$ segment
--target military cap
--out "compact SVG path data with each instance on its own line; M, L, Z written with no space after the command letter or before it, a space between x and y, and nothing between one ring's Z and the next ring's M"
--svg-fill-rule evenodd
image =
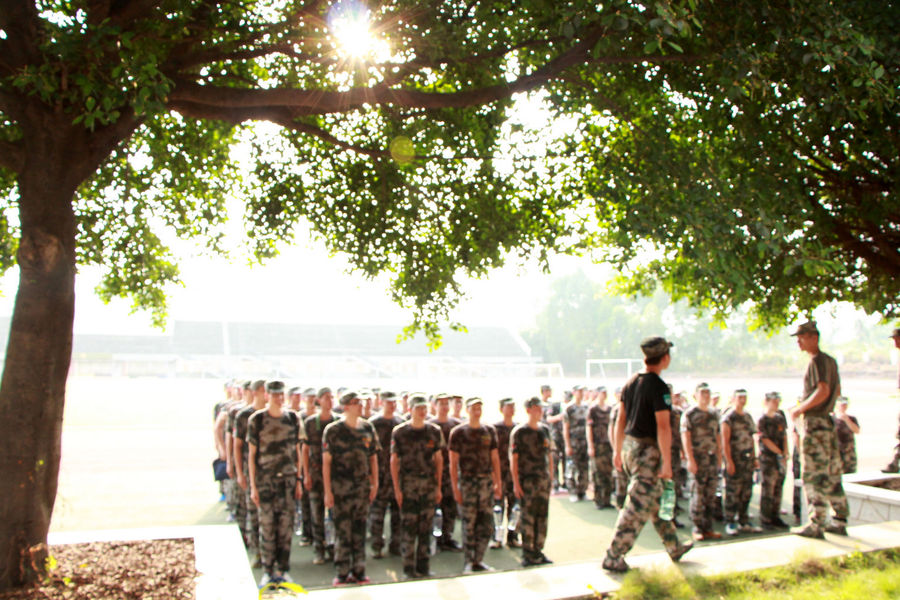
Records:
M294 387L291 387L288 392L289 397L290 396L297 395L301 395L302 393L301 387L297 386Z
M251 390L252 384L253 383L249 380L245 380L241 385L242 389L247 390Z
M747 396L748 394L746 389L742 388L739 388L734 391L734 396Z
M359 396L356 392L352 391L348 391L343 394L340 398L339 402L342 406L351 404L350 403L354 400L359 398Z
M540 390L541 388L541 392L550 391L552 390L551 386L548 384L542 384Z
M448 393L443 392L434 395L434 400L437 401L443 399L450 399L454 397L452 395Z
M253 382L251 387L254 391L262 389L265 389L266 385L266 381L264 380L257 380Z
M421 393L417 393L412 395L409 401L410 408L413 409L420 406L428 406L428 402L426 396Z
M466 400L466 406L467 408L473 406L477 404L483 404L483 402L482 398L478 397L471 397Z
M544 408L545 404L539 397L535 396L527 399L524 403L524 408L528 409L536 406Z
M284 393L285 386L284 381L274 380L266 383L266 392L271 394L274 393Z
M358 391L358 396L361 398L371 398L375 395L374 394L371 390L365 388Z
M819 335L819 331L817 325L815 321L807 321L807 322L800 324L797 328L795 332L790 335L795 336L806 334L812 334Z
M696 391L709 391L709 385L705 382L700 382L696 387Z
M396 402L398 396L394 392L390 391L385 391L381 393L381 397L382 401Z
M780 392L774 391L770 391L772 392L768 392L764 395L766 400L775 399L781 399L781 395Z
M574 386L573 386L572 390L575 391L583 391L587 389L586 386L579 384Z
M314 388L310 388L303 389L302 395L305 396L316 396L318 391Z
M371 391L375 394L379 394L382 391L380 387L373 387Z
M605 386L601 385L599 387L598 385L595 389L596 392L606 392L607 390L607 388Z
M654 337L645 338L641 343L641 349L647 359L653 359L661 357L668 353L670 348L674 347L674 343L668 341L664 338L659 336L652 336Z
M317 397L321 397L327 394L331 394L332 392L331 388L326 386L319 389L317 393Z
M514 399L512 398L506 397L508 398L502 398L499 402L500 407L501 407L514 404Z
M894 338L900 337L900 327L896 328L894 328L891 336L889 337Z

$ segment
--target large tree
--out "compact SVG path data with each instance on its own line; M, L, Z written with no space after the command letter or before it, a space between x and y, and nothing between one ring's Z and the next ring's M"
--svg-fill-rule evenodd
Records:
M19 266L19 282L0 391L0 566L0 590L40 576L57 483L65 383L70 360L76 265L102 265L101 297L124 296L164 317L165 284L178 279L177 262L166 243L176 236L202 239L212 250L224 251L225 198L241 198L249 245L259 258L270 257L304 219L331 250L345 252L365 274L391 273L393 297L413 311L413 325L432 333L458 295L460 275L483 275L511 254L535 255L597 247L617 247L609 257L631 268L642 247L658 260L634 272L636 285L654 275L673 293L724 309L755 298L764 314L783 318L825 300L846 296L870 309L896 311L897 36L895 3L848 2L670 1L451 0L370 2L372 28L386 50L352 57L335 51L335 34L359 7L346 0L4 0L0 5L0 194L7 200L0 228L0 267ZM514 121L513 95L537 93L575 130L543 132ZM240 157L231 152L237 140L250 150ZM250 127L257 122L275 123L279 129Z

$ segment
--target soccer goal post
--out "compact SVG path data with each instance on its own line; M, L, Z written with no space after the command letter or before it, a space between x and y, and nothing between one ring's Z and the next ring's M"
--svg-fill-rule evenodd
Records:
M634 372L639 371L643 363L643 359L620 358L615 359L586 359L585 376L587 380L591 379L593 374L599 372L599 377L605 380L612 379L630 379Z

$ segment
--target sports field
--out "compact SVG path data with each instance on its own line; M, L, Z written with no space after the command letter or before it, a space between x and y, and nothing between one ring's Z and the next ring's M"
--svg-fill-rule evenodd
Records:
M214 380L74 378L69 381L59 491L51 527L55 531L225 523L225 515L209 466L215 456L212 431L212 406L222 397L222 382ZM879 469L887 461L894 446L900 402L894 379L846 379L843 383L844 394L851 398L850 413L858 418L863 432L857 439L860 471ZM597 511L591 502L570 503L565 495L553 498L546 554L559 563L601 557L608 543L616 516L614 510ZM469 380L463 381L437 381L427 388L423 382L369 382L384 387L420 389L430 392L457 390L467 395L482 395L488 402L488 420L496 416L495 400L507 394L520 399L535 394L543 380ZM792 379L709 379L710 387L727 395L736 387L746 387L750 395L748 410L758 416L764 391L779 390L787 400L800 393L800 375ZM329 583L333 573L332 567L311 567L311 550L295 546L292 556L294 578L311 588ZM368 570L373 582L395 580L400 572L400 559L390 558L379 561L370 560ZM459 573L463 564L461 554L446 554L435 557L432 568L439 574ZM485 562L500 569L517 566L518 553L506 549L489 551ZM661 547L651 526L640 537L635 552L654 551ZM670 377L676 389L693 389L697 379ZM583 380L555 381L558 390ZM790 476L784 494L789 502Z

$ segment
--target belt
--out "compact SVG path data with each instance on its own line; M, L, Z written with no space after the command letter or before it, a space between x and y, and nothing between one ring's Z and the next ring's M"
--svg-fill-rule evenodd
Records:
M629 435L626 435L626 439L630 440L643 445L650 445L657 446L657 439L650 437L637 437Z

